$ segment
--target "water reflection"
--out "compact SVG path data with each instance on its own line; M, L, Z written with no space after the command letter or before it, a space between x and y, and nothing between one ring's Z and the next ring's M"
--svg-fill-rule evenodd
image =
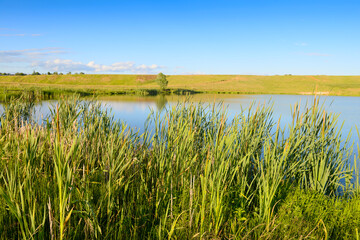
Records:
M167 100L166 96L164 95L160 95L156 100L156 106L158 111L162 111L165 107L168 101Z
M222 102L228 111L229 119L240 113L242 109L247 109L252 104L265 104L273 106L273 117L275 121L281 117L281 126L284 127L291 122L291 106L301 102L301 107L305 108L306 104L312 104L314 97L306 95L241 95L219 94L197 94L190 96L182 96L174 95L166 96L162 95L152 96L106 96L97 98L106 106L111 108L115 118L126 122L131 127L143 129L145 121L152 110L164 111L164 109L171 107L180 102L189 101L199 103L210 104ZM339 115L338 121L340 126L344 121L342 132L344 137L353 129L352 140L358 141L355 126L359 125L360 113L360 97L347 97L323 96L319 99L324 103L325 108L328 112L332 112ZM56 101L45 101L40 105L36 106L37 116L39 118L48 114L50 106L56 104ZM2 112L2 108L0 104L0 113Z
M143 128L146 119L151 110L163 110L173 106L179 102L183 102L187 100L192 102L208 104L218 103L222 102L228 111L229 119L240 113L242 109L247 109L252 104L265 104L273 106L273 117L276 122L281 116L281 126L284 127L291 123L291 107L297 103L301 103L301 108L304 109L306 105L312 104L314 100L314 96L304 95L245 95L198 94L190 96L178 96L174 95L168 96L139 97L135 96L125 96L103 97L98 99L110 107L111 107L116 118L123 120L128 123L131 127ZM325 109L329 112L339 115L338 119L339 127L344 122L342 131L344 137L352 130L352 140L358 141L355 126L359 125L360 113L360 97L348 97L322 96L319 101L324 104Z

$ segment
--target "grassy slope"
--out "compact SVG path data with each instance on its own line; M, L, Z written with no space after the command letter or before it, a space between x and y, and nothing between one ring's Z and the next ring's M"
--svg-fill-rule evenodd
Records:
M188 89L207 92L251 93L278 94L301 94L314 92L316 88L318 92L327 92L331 95L360 96L360 76L268 76L246 75L172 75L168 77L169 83L168 87L171 89ZM114 90L139 89L153 89L158 87L154 80L142 80L142 76L132 75L55 75L50 76L44 75L39 76L0 76L0 87L18 87L31 86L53 88L72 88Z

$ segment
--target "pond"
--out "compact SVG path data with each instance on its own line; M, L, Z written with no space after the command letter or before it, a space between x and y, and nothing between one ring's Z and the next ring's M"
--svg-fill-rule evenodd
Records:
M151 109L158 110L163 110L187 99L194 102L200 102L205 104L222 103L228 111L229 119L238 114L242 109L247 109L252 104L265 104L273 107L274 113L274 120L278 120L281 115L281 125L285 125L291 123L291 109L296 103L300 103L303 109L307 104L312 104L315 96L297 95L220 95L197 94L190 97L180 96L167 96L145 97L125 96L107 97L99 98L103 103L112 108L115 118L123 120L130 125L128 126L142 128L145 121ZM338 120L340 126L344 121L343 134L347 134L352 130L354 136L356 132L355 126L360 124L360 97L346 97L322 96L319 101L324 104L326 110L339 115Z
M226 108L230 119L239 113L242 109L247 109L252 104L265 104L273 107L273 117L276 122L281 116L281 126L284 127L291 122L291 108L298 102L303 109L307 104L312 104L314 100L314 96L306 95L242 95L220 94L197 94L190 96L179 96L175 95L165 96L128 96L124 95L118 96L104 96L98 98L105 106L112 109L115 119L119 119L127 123L129 127L136 128L142 130L145 122L149 114L152 110L159 110L164 112L168 108L178 103L187 100L194 102L207 104L220 103ZM342 133L345 138L350 131L352 132L352 140L358 143L358 137L356 131L356 126L360 126L360 97L320 96L320 102L324 104L326 110L338 115L338 124L339 128L343 123ZM51 101L45 101L36 107L37 114L38 118L49 114L49 108L57 102L53 100ZM0 107L0 113L3 111Z

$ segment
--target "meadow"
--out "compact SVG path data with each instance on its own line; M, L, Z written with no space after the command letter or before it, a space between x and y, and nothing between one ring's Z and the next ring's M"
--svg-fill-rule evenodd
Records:
M82 101L76 96L64 97L52 108L50 116L40 125L34 119L34 106L37 100L33 94L25 93L6 102L0 120L0 238L5 239L346 239L359 239L360 217L360 192L357 165L359 158L353 155L353 150L360 153L359 146L351 146L336 125L337 118L334 114L326 112L317 99L301 112L298 104L293 108L291 124L284 128L279 127L281 119L273 119L271 107L259 105L244 109L232 120L228 122L226 111L221 105L203 105L180 103L162 113L154 112L150 114L143 134L130 128L123 122L114 120L109 109L104 108L96 100Z
M167 78L169 82L168 91L174 93L180 93L184 91L189 91L207 93L225 93L248 94L313 94L314 92L325 95L346 96L360 96L360 76L323 76L279 75L268 76L252 75L169 75ZM147 95L156 94L159 88L155 80L157 75L92 75L75 74L71 75L39 75L17 76L0 76L0 89L6 90L39 89L44 91L57 92L64 92L68 91L81 93L116 94L127 94Z

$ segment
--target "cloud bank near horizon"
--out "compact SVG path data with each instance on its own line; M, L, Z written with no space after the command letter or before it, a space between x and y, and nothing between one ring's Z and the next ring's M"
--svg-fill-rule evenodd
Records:
M86 63L78 62L68 59L53 59L55 60L50 60L39 62L35 62L31 65L34 67L40 67L44 69L49 69L53 71L58 71L63 72L68 71L72 72L73 71L77 71L100 72L123 72L142 73L146 73L154 71L154 70L163 68L165 67L154 64L148 65L142 64L138 65L133 62L116 62L112 64L108 65L101 64L97 64L93 61Z
M131 61L115 62L109 65L96 63L92 61L85 63L68 59L59 58L59 55L69 53L67 49L56 47L50 47L46 48L37 48L17 50L0 51L0 63L15 64L22 64L26 63L30 68L39 68L45 71L70 72L80 71L100 73L106 72L121 73L152 73L156 70L161 69L166 67L155 64L148 65L142 64L137 64Z

